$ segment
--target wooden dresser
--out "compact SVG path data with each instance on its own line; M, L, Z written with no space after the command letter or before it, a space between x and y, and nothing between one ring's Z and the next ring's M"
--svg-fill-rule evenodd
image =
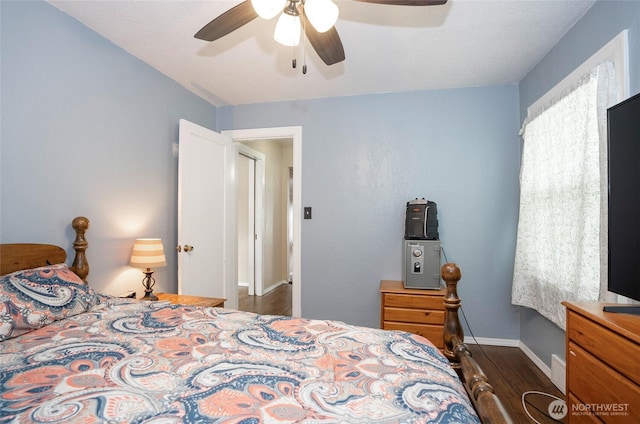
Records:
M420 335L430 340L439 349L444 349L443 334L445 310L443 300L447 289L434 290L428 289L405 289L402 281L383 280L380 285L381 299L381 328L389 330L401 330Z
M566 422L573 423L638 423L640 418L640 316L602 312L604 303L580 303L562 302L567 309L566 354L567 359L566 376L566 388L568 409Z

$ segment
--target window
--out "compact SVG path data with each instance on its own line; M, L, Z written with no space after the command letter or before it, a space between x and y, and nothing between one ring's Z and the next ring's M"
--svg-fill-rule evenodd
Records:
M619 81L625 88L624 48L626 41L626 30L532 106L522 128L523 148L520 179L521 189L520 209L512 293L512 304L533 308L560 327L565 329L565 312L560 303L565 300L578 301L596 301L602 297L602 287L606 288L606 233L607 142L606 135L606 109L623 97L618 94Z

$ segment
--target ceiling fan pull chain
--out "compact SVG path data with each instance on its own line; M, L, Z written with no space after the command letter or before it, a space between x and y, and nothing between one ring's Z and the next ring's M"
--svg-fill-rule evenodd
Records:
M293 68L295 69L297 66L296 51L295 46L292 47L293 51L292 65L292 69Z
M307 39L305 34L303 44L303 65L302 69L303 75L306 75L307 71L306 56L306 45Z
M303 46L303 62L302 73L306 75L307 71L306 56L306 50L304 44Z
M307 40L305 24L305 20L302 20L302 29L303 43L302 47L303 51L302 50L303 58L303 64L302 71L303 75L306 75L307 71L306 58L306 48ZM304 5L304 0L303 3Z

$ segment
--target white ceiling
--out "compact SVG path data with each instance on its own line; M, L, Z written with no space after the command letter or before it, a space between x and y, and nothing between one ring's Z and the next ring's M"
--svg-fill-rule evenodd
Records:
M49 0L50 3L216 106L247 104L298 99L517 83L522 79L592 5L595 0L452 0L442 6L414 7L381 5L345 0L335 0L341 12L336 27L345 49L346 61L327 67L307 43L306 53L299 47L295 52L298 64L297 70L290 66L295 49L282 46L272 39L276 18L269 21L258 18L223 38L210 43L193 38L194 34L208 22L240 2L236 0L157 0L153 1ZM304 56L308 67L306 76L300 71Z

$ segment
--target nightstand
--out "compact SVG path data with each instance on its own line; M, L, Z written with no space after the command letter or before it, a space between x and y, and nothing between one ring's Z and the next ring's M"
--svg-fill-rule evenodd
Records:
M443 349L444 345L443 336L445 310L444 305L444 297L447 289L406 289L401 281L382 280L380 285L381 299L381 328L389 330L400 330L420 335L428 339L439 349Z
M174 304L181 304L195 306L220 307L224 307L226 299L220 298L214 298L197 296L183 295L179 294L161 293L156 293L158 300L163 300L168 301Z

